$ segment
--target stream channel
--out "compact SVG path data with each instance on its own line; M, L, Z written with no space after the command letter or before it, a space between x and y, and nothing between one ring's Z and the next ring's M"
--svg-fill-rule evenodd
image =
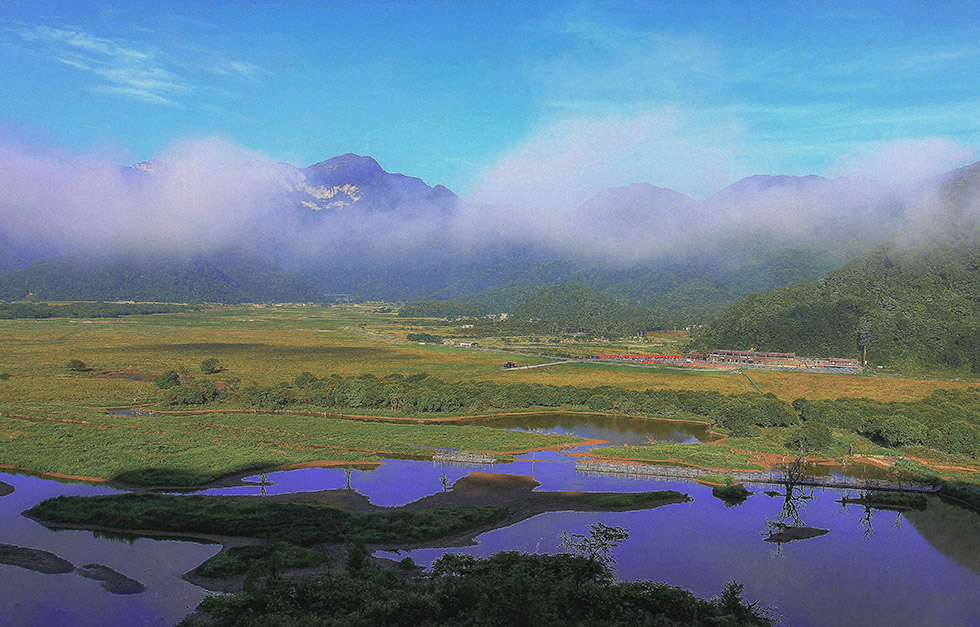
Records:
M601 513L549 512L479 536L474 546L376 553L399 560L407 554L424 567L448 551L483 556L502 550L558 552L558 532L585 533L587 525L597 522L628 528L631 537L613 552L620 579L665 581L707 597L718 594L729 579L744 582L746 599L770 605L788 625L979 625L980 618L980 515L929 496L926 510L900 513L835 502L848 492L834 489L799 489L787 500L784 486L746 484L755 493L740 505L731 506L712 496L710 488L692 482L576 472L573 459L554 452L535 452L506 463L479 465L440 465L429 461L389 460L373 470L353 470L349 486L378 505L398 506L443 490L443 474L450 484L473 471L531 476L542 485L535 489L626 492L674 489L692 496L693 502L642 511ZM106 536L86 531L50 530L20 514L40 501L59 495L93 495L119 492L108 486L61 482L20 474L0 473L0 481L13 486L14 492L0 497L0 543L48 551L80 568L92 562L106 566L146 586L139 594L113 594L96 581L75 573L45 574L0 562L0 625L172 625L190 612L209 593L179 578L219 551L219 546L169 539ZM703 441L709 437L704 426L680 422L554 414L494 418L493 426L578 435L606 440L614 444L643 444L650 439L683 442ZM311 468L273 473L247 478L243 485L201 491L205 493L250 495L344 489L349 478L339 468ZM820 537L779 544L765 541L773 520L830 530Z

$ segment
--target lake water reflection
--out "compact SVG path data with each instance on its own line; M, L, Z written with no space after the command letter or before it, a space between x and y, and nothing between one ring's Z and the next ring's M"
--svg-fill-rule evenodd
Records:
M574 413L537 413L533 414L506 415L489 418L473 419L465 423L499 428L560 434L608 441L610 445L645 445L651 441L663 441L679 443L703 442L711 439L707 426L692 422L624 416L593 415Z
M60 495L98 495L118 492L107 487L74 483L62 483L30 476L0 473L0 480L15 487L15 491L0 498L0 543L44 550L70 561L77 567L92 563L102 564L144 584L147 590L139 595L116 595L104 590L99 582L74 574L44 574L11 565L0 564L3 593L0 597L0 624L39 627L126 625L173 625L193 610L205 595L205 591L179 579L183 574L217 553L220 547L181 541L138 538L115 540L97 536L87 531L70 530L52 531L20 514L43 500Z
M341 489L348 485L380 506L399 506L442 490L444 477L450 484L474 471L532 476L541 485L536 489L629 492L674 489L694 496L693 503L627 513L550 512L480 536L475 546L411 551L412 558L422 566L449 551L485 556L500 550L557 552L559 531L585 533L587 525L599 521L628 528L632 537L615 552L620 578L666 581L708 596L719 593L728 579L743 581L748 599L771 603L790 625L976 625L980 608L980 516L930 497L926 511L903 514L838 504L842 491L816 489L810 498L794 502L802 524L831 531L820 537L777 545L764 541L767 527L784 512L785 498L762 493L783 491L781 486L750 485L756 493L739 506L728 507L697 483L586 474L575 471L575 457L545 450L520 456L511 462L482 466L439 465L430 461L390 460L372 469L315 468L272 473L263 477L249 477L250 485L208 490L212 494L263 494ZM17 487L14 493L0 498L0 542L45 549L77 564L100 562L148 585L145 594L119 597L76 575L43 575L0 564L8 593L0 598L0 622L31 625L104 624L107 615L117 624L171 624L191 610L206 593L179 580L179 576L214 554L218 547L171 541L137 540L131 544L100 538L83 531L51 532L19 514L44 498L61 494L102 494L114 491L106 487L59 483L26 476L0 474L0 479ZM555 430L569 428L577 435L613 440L600 434L616 433L620 443L640 435L639 427L623 422L629 428L564 423L553 419L495 424L511 428ZM666 437L696 438L699 426L673 422Z

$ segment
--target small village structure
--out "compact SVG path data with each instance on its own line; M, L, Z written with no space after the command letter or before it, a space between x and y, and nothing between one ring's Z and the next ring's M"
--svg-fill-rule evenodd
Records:
M793 353L750 351L716 350L709 353L690 353L686 355L668 354L601 354L591 355L589 359L642 364L656 364L680 366L734 368L771 368L800 369L847 372L852 373L860 372L862 368L860 360L834 357L801 357Z
M446 339L442 341L442 345L470 348L475 348L480 347L478 343L474 341L463 341L452 339Z

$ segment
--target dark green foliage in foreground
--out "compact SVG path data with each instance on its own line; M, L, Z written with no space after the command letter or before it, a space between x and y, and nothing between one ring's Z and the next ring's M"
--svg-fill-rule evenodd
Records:
M198 609L204 614L201 624L230 625L405 626L457 625L461 626L552 625L762 626L774 624L766 611L742 600L742 585L731 581L717 599L703 600L684 589L650 581L618 582L603 565L577 555L533 555L503 551L483 560L467 555L448 554L435 561L428 576L412 580L399 576L394 570L365 567L333 576L321 576L305 580L267 579L263 585L232 596L207 597Z
M320 565L326 561L326 557L322 551L300 547L281 541L275 541L269 544L237 546L222 551L196 568L193 573L203 577L214 578L226 578L247 573L258 564L266 565L269 569L278 571L293 568L304 568Z
M406 337L407 340L412 341L433 344L438 344L442 342L442 337L440 336L427 333L409 333Z
M121 303L81 302L58 305L53 305L42 303L28 303L22 302L6 303L0 302L0 319L42 319L62 317L75 318L107 318L131 315L141 315L161 313L180 313L198 310L193 306L159 303Z
M398 317L414 317L437 318L455 319L467 317L478 317L484 315L486 311L483 305L473 302L445 300L421 300L408 302L400 308L397 314Z
M351 513L309 502L285 502L203 495L178 496L153 494L124 494L93 497L60 497L46 500L30 510L30 514L46 521L137 530L197 533L278 539L300 546L348 541L355 538L366 543L411 543L442 537L471 528L491 523L506 515L506 509L492 506L435 508L420 510L377 513Z
M746 298L696 335L693 346L704 351L719 348L794 352L807 356L860 357L861 342L868 341L868 359L871 364L901 367L938 367L980 373L980 246L970 242L915 249L887 245L874 249L817 282L804 281Z

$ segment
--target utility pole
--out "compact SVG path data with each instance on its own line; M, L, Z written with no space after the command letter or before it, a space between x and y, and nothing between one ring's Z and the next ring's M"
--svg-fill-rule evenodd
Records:
M867 367L867 348L870 343L870 326L868 320L864 318L860 333L859 344L862 348L863 357L862 355L864 369Z

